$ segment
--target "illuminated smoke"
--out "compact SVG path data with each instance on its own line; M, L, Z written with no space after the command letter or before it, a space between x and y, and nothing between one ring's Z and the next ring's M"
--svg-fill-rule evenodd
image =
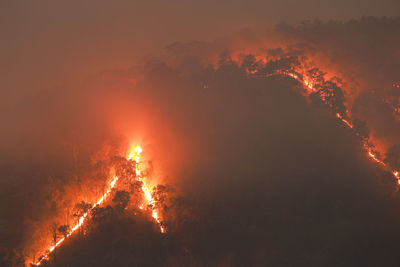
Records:
M152 216L155 220L159 226L160 228L161 233L165 233L166 231L165 227L163 226L162 225L157 209L155 207L155 202L152 196L152 190L151 188L146 181L146 178L142 176L141 163L141 154L143 150L140 146L136 146L133 150L128 156L128 160L130 160L134 159L136 163L136 179L141 182L142 182L142 186L141 189L145 196L147 206L151 207L152 211ZM143 205L139 208L143 209Z
M259 74L257 68L246 72L251 77L270 77L274 76L289 77L301 83L306 92L305 95L308 96L313 93L319 93L318 88L322 88L322 85L318 83L321 82L319 79L314 79L309 73L304 66L300 65L301 66L295 66L288 70L286 69L281 69L269 74ZM398 185L400 185L400 171L398 170L392 169L379 157L377 152L371 148L375 146L369 141L363 138L363 146L365 150L368 157L383 167L387 170L390 171L396 180ZM358 137L362 135L354 130L354 125L349 121L351 120L350 113L346 108L343 113L336 112L336 117L347 127L353 130ZM322 93L318 94L318 95L323 102L329 105L327 102L326 96ZM393 87L400 87L400 83L393 83ZM261 62L265 62L262 58Z
M65 241L65 239L72 235L77 230L81 227L86 220L88 216L88 215L96 206L101 205L104 201L110 195L111 191L115 186L116 182L118 181L118 177L116 175L111 182L110 182L108 190L103 194L97 202L96 204L95 204L86 212L79 218L78 223L74 226L72 228L66 237L61 238L60 240L56 242L56 244L52 246L48 249L48 253L41 258L36 264L38 267L44 260L48 260L51 253Z
M366 151L368 156L374 161L379 164L388 168L387 164L383 162L375 152L371 149L371 145L368 141L364 140L364 147ZM312 92L314 91L313 86L313 81L309 78L307 76L302 80L300 79L298 75L293 75L288 74L289 77L291 77L296 80L303 84L306 89L308 89L308 92ZM345 119L343 115L339 113L336 113L336 117L341 121L348 127L352 129L354 129L354 128L353 124L348 121L350 120ZM399 171L390 169L390 170L394 177L397 181L397 184L400 185L400 178ZM346 114L350 114L349 113L346 109ZM358 135L360 134L356 132L357 136ZM284 71L283 74L285 74Z
M142 148L138 145L129 155L127 159L129 160L133 160L136 162L136 166L135 170L136 174L136 179L142 183L141 190L145 196L146 202L145 204L152 209L152 216L159 226L161 233L166 233L166 228L162 224L157 209L155 209L155 201L151 195L152 190L148 184L147 185L146 179L142 176L141 163L141 158ZM86 221L90 212L96 207L102 204L109 196L112 190L115 186L119 178L115 176L111 181L107 190L93 206L80 217L77 224L75 224L67 235L56 242L56 244L50 247L47 253L35 264L38 266L44 261L49 259L52 252L58 247L69 237L80 228ZM138 208L143 209L143 205Z

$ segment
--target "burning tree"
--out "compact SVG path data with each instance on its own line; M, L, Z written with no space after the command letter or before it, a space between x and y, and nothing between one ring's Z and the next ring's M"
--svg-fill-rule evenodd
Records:
M74 208L74 212L73 216L78 218L84 215L92 206L92 204L82 201L78 203L77 203Z
M58 233L60 233L64 238L68 238L67 237L70 232L70 226L68 225L60 225L58 228Z
M162 222L155 206L155 199L151 196L152 189L147 182L145 177L143 177L144 172L142 171L140 163L142 149L137 146L127 159L116 157L111 160L115 165L115 171L122 177L114 176L109 185L108 189L94 205L93 204L82 201L74 205L73 215L76 219L76 224L71 228L67 225L54 225L52 228L52 235L54 244L39 260L35 265L39 265L49 259L49 255L65 240L77 230L82 234L83 225L87 226L89 224L84 221L90 216L96 224L110 216L115 210L109 205L105 208L100 207L100 206L112 192L118 180L122 180L121 187L125 187L136 196L139 190L144 197L140 199L140 209L145 209L142 207L147 206L153 218L158 225L161 232L165 234L165 226ZM124 190L116 191L112 200L115 204L117 209L120 213L125 210L126 210L131 198L129 192ZM64 236L58 241L59 234Z

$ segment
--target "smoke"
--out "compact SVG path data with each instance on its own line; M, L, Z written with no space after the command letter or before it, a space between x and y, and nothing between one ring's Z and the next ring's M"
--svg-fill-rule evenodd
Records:
M63 214L62 204L95 192L76 188L76 184L102 184L108 173L108 160L113 156L124 156L130 144L141 144L144 149L143 157L152 162L155 171L151 182L172 184L182 195L182 203L165 212L170 226L171 239L180 241L167 262L180 262L178 250L185 248L193 264L205 265L296 266L378 265L385 261L389 267L396 262L397 241L399 234L398 197L392 177L365 158L361 140L332 114L332 107L303 97L301 85L291 78L265 75L261 77L249 75L249 68L263 66L264 75L288 67L302 59L311 68L318 67L329 78L336 76L342 79L344 85L336 90L344 93L340 108L346 107L360 128L380 147L383 156L388 149L387 161L396 162L396 150L387 148L398 145L398 117L392 106L398 95L391 84L399 79L398 19L363 18L359 21L341 22L307 22L298 27L281 25L266 37L253 38L258 32L244 31L237 35L212 42L177 42L167 46L164 55L147 59L128 68L107 70L91 76L66 82L62 87L54 87L29 96L9 96L13 101L3 104L2 120L5 126L0 143L3 152L1 208L2 246L8 248L22 248L35 242L29 236L34 232L44 233L42 222L49 223ZM149 229L143 226L156 244L162 243ZM153 256L163 249L162 245L150 248ZM18 234L20 228L27 230Z
M349 108L354 117L366 122L366 126L371 129L371 135L376 137L377 146L384 150L393 145L397 145L398 123L398 89L395 85L400 78L399 73L400 67L399 62L400 52L396 44L399 43L399 31L400 19L367 17L358 20L351 20L347 22L337 21L305 21L300 26L294 27L283 24L277 27L277 31L286 40L292 42L301 42L307 45L308 53L313 53L312 60L321 68L342 78L346 84L344 88Z

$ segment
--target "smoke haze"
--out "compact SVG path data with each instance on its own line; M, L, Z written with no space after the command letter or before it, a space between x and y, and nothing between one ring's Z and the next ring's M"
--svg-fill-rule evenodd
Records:
M51 239L49 229L53 223L65 223L73 205L81 200L94 202L110 172L110 160L117 156L125 157L132 144L141 144L145 160L151 161L151 184L167 184L175 189L170 210L162 210L170 230L165 239L159 236L144 215L106 224L109 235L96 231L87 241L73 240L59 253L57 266L166 266L398 266L399 206L400 201L393 176L370 160L363 149L363 138L370 140L379 156L393 169L400 167L399 119L400 21L398 1L342 1L336 2L307 0L279 2L268 1L201 3L179 1L142 4L126 1L116 4L100 1L95 4L72 2L0 3L2 41L0 45L1 98L0 169L2 173L0 195L0 256L5 266L17 266L22 262L32 262ZM311 96L305 98L303 85L290 77L269 75L304 61L308 69L318 68L327 80L335 81L343 95L332 107ZM345 109L357 129L358 136L335 117L336 109ZM104 240L114 240L109 248ZM112 253L104 252L119 247Z

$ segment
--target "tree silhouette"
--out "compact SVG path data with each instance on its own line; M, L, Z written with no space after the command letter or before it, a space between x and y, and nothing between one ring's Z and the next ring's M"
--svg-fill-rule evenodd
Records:
M53 224L51 227L52 237L54 246L56 245L58 237L58 226L57 224Z
M130 200L130 196L128 192L124 191L117 191L115 194L113 199L112 200L115 204L116 202L116 207L121 210L126 208Z
M74 208L74 211L73 216L78 220L88 212L92 206L92 204L82 201L81 202L76 204ZM83 229L83 227L80 227L79 229L79 233L81 234Z
M78 218L78 219L86 213L92 206L92 204L82 201L81 202L76 204L74 208L74 211L73 216Z
M68 238L67 237L70 231L70 226L68 225L62 225L58 227L58 231L60 234L64 236L64 238Z
M113 211L112 207L108 205L108 206L104 208L98 206L94 207L91 211L91 214L93 222L99 222L103 220L113 212Z

